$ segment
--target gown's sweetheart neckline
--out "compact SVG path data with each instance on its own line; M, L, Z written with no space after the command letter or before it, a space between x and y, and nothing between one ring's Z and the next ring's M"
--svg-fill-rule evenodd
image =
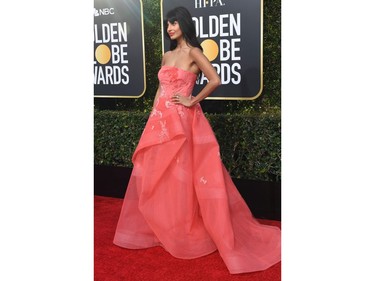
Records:
M167 65L163 65L162 68L165 67L173 68L179 70L183 71L187 73L189 73L193 75L197 76L197 74L191 71L187 70L174 66Z

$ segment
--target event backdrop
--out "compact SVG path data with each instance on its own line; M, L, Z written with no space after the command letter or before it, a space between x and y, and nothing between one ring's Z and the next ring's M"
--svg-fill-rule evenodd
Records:
M169 51L169 41L165 35L164 30L164 20L167 12L171 9L178 6L184 6L190 11L196 28L197 36L204 50L204 53L216 69L221 79L222 84L208 99L256 99L261 94L263 86L263 55L262 44L263 22L263 0L161 0L162 18L161 18L163 42L163 48L164 52ZM197 94L204 86L208 82L204 76L196 83L198 84L193 94Z
M263 0L161 0L160 5L161 9L162 51L165 52L169 50L169 42L164 33L164 20L166 12L177 6L185 6L191 12L197 35L207 57L216 69L221 79L222 85L207 99L236 100L254 100L262 94L263 85ZM139 98L145 93L146 87L143 18L143 5L141 0L94 0L94 97L117 98ZM195 95L207 84L207 79L203 75L198 81L193 94Z
M94 0L94 97L112 97L125 98L129 97L136 98L140 97L145 93L146 85L143 21L143 9L141 0Z

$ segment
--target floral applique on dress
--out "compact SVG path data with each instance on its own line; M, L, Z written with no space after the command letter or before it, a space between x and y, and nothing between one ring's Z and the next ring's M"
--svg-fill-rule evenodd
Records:
M163 121L159 121L160 127L161 125L161 130L159 134L159 141L162 142L166 139L170 138L169 137L168 130L166 126L166 122L165 120Z

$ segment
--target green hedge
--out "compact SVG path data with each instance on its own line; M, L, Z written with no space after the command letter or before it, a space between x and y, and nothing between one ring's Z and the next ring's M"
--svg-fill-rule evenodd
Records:
M271 181L281 181L281 121L279 112L274 113L269 113L241 115L230 114L206 114L216 135L221 148L222 159L232 177L256 180ZM132 167L131 159L132 155L141 135L146 122L148 118L148 113L132 112L126 111L94 110L94 160L96 165L102 165Z

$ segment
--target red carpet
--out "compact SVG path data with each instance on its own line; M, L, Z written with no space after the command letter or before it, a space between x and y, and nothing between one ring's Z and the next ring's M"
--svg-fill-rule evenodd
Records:
M162 248L158 247L140 250L131 250L118 247L112 243L115 229L122 204L122 199L108 197L94 196L94 280L97 281L166 281L201 281L199 280L210 281L244 280L253 281L276 281L281 280L281 262L277 264L265 271L234 275L230 275L218 252L199 258L191 260L184 260L175 258ZM262 223L272 225L281 226L281 222L266 220L258 220Z

